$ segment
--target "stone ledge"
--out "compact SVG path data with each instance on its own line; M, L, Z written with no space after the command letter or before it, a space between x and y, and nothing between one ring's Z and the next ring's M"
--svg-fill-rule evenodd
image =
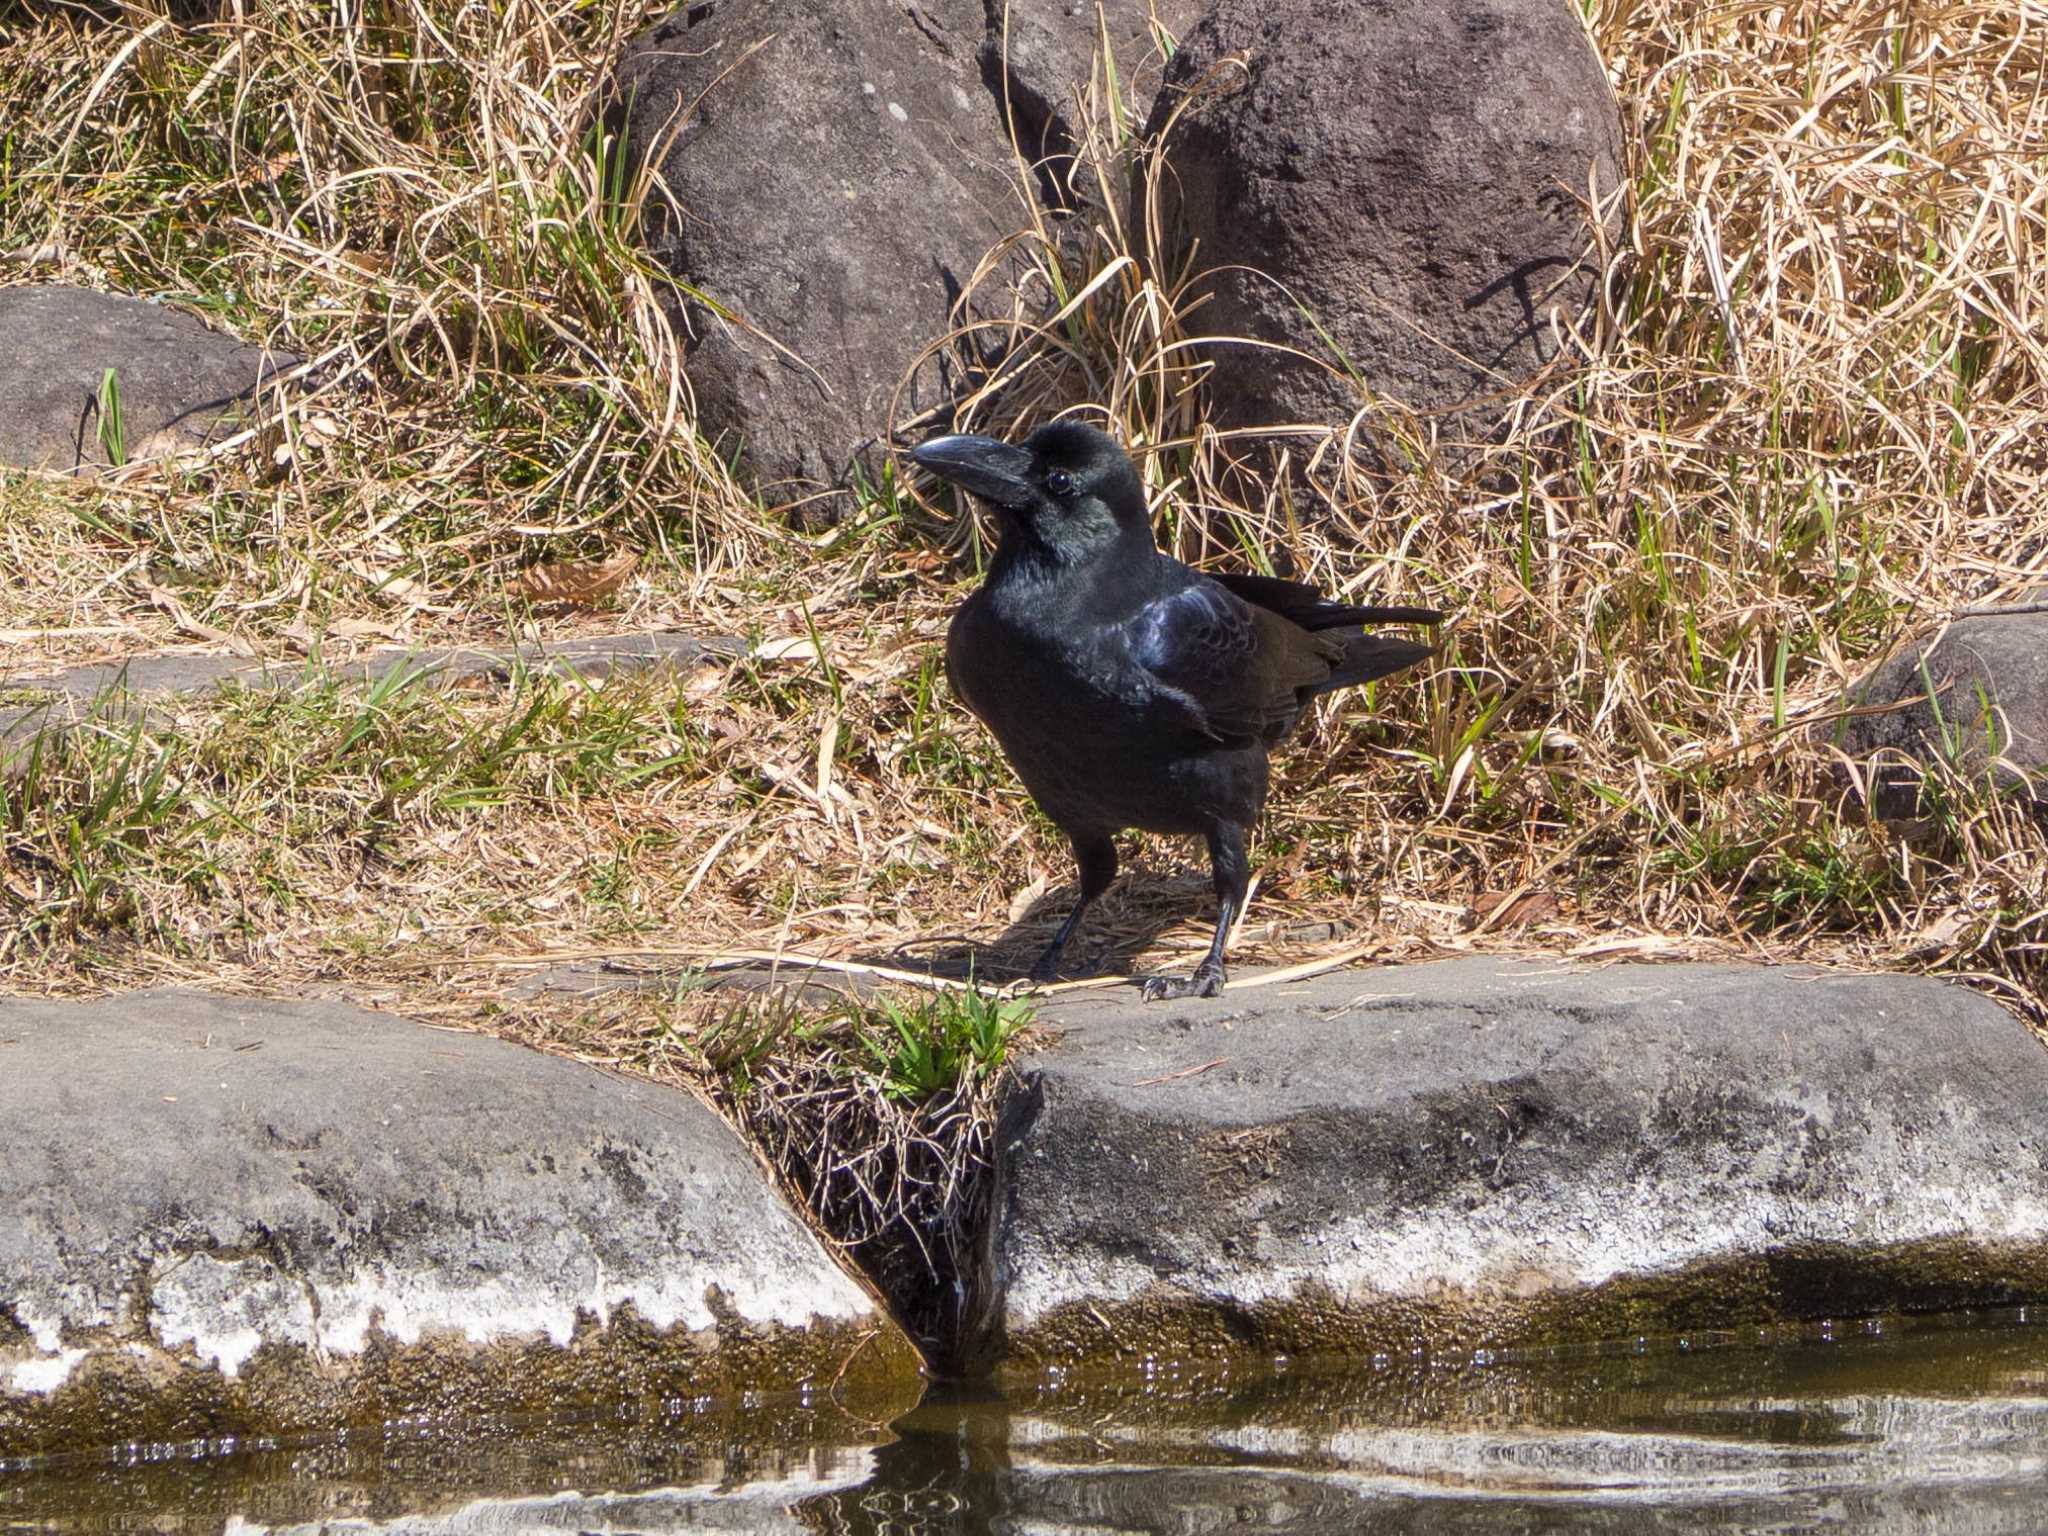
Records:
M1164 1357L1523 1345L1892 1310L1941 1309L2048 1299L2048 1057L2026 1027L1983 996L1933 980L1724 965L1627 966L1575 973L1558 964L1480 957L1229 991L1217 1000L1152 1008L1121 996L1071 995L1041 1014L1054 1038L1021 1064L1029 1091L1004 1149L991 1354L1021 1369L1136 1351Z
M95 699L111 694L123 695L134 709L146 712L151 698L228 685L286 691L328 676L352 684L374 683L402 670L430 672L439 687L475 680L506 681L521 669L595 679L667 665L689 667L742 655L745 645L731 636L702 638L668 631L592 637L539 645L389 649L356 660L329 665L300 659L253 659L219 655L155 653L117 661L83 665L44 675L0 678L0 747L12 739L27 740L46 727L77 723Z
M332 1003L282 1003L156 991L87 1004L0 1000L0 1237L0 1454L361 1424L423 1414L491 1414L789 1389L833 1380L915 1382L916 1353L865 1292L824 1251L731 1130L693 1097L477 1036L438 1030Z

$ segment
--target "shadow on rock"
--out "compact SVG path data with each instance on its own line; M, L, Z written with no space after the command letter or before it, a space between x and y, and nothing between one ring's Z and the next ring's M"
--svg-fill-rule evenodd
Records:
M1170 930L1182 926L1203 939L1215 918L1214 894L1210 880L1198 871L1160 872L1141 867L1120 879L1090 908L1064 957L1059 980L1068 981L1117 976L1136 982L1132 967ZM859 961L947 979L1000 985L1026 977L1071 910L1078 895L1078 882L1071 878L1040 893L994 937L982 941L966 934L941 936L859 955Z

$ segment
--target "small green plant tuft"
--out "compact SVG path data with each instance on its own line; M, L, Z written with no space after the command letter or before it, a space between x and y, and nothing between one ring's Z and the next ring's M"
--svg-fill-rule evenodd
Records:
M886 998L864 1010L859 1038L877 1072L882 1091L892 1097L919 1103L955 1090L962 1082L983 1080L1003 1066L1012 1038L1029 1023L1034 1005L1026 999L1005 999L971 988L933 993L907 1005Z
M700 1038L715 1098L778 1169L824 1233L843 1246L875 1280L908 1330L936 1362L953 1361L974 1351L990 1288L983 1238L991 1194L996 1130L1008 1089L1007 1065L1018 1035L1030 1022L1033 1004L969 986L907 997L849 998L815 1010L784 993L729 1005Z
M117 368L108 367L104 371L97 395L98 421L98 440L111 465L118 468L127 464L128 453L122 397Z

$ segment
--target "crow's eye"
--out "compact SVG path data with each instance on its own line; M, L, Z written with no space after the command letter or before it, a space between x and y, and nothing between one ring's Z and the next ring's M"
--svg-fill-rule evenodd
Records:
M1066 470L1055 469L1048 474L1045 482L1047 489L1056 496L1064 496L1071 492L1074 486L1073 478Z

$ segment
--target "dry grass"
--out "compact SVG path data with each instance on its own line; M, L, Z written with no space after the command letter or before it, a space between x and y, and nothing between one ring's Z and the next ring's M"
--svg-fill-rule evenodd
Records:
M688 430L689 401L651 267L633 239L642 187L589 125L610 62L630 30L664 10L650 5L380 3L341 9L305 0L259 6L230 0L217 8L0 4L0 96L12 104L0 166L0 243L15 279L113 286L181 302L245 335L299 352L314 389L245 452L181 475L137 470L82 498L84 515L51 515L46 488L18 479L0 491L38 530L0 546L35 582L8 583L8 631L44 630L34 656L139 648L181 633L149 598L149 585L176 586L196 621L273 651L310 631L366 644L503 630L515 571L541 557L599 556L639 546L652 553L622 619L672 623L749 597L747 573L777 540Z
M0 99L24 103L0 145L0 271L165 294L323 362L308 401L241 454L176 474L137 469L91 491L17 475L0 486L0 670L168 642L266 651L667 624L805 641L711 683L656 677L595 690L533 679L461 692L188 700L175 718L53 741L33 783L0 806L0 964L14 987L89 988L200 974L255 988L324 982L663 1072L698 1070L673 1044L700 1023L694 998L658 993L585 1015L502 1013L497 983L571 950L787 948L841 956L946 956L1018 919L1006 954L1022 960L1056 921L1070 861L939 676L936 638L972 573L976 531L960 509L881 491L828 539L802 539L740 492L698 444L655 273L631 239L641 197L584 127L609 58L652 6L377 0L349 10L286 0L201 22L0 3ZM1144 450L1166 537L1186 558L1234 559L1263 542L1330 586L1457 609L1444 663L1427 677L1333 703L1285 759L1256 850L1262 880L1240 961L1301 959L1316 947L1262 922L1311 918L1401 956L1489 944L1594 954L1731 952L1964 974L2041 1020L2048 953L2048 835L1982 786L1952 779L1918 828L1879 825L1801 729L1903 635L2048 574L2048 356L2040 275L2048 232L2048 10L2040 5L1776 8L1607 4L1591 24L1624 103L1631 183L1600 317L1570 348L1580 358L1512 399L1513 430L1470 460L1435 450L1442 423L1374 416L1415 460L1391 481L1366 475L1327 430L1288 439L1297 492L1210 430L1187 275L1147 269L1141 233L1095 209L1085 239L1020 236L1048 294L1071 307L977 421L999 431L1085 405ZM1169 963L1202 940L1205 879L1156 845L1091 917L1089 948L1120 965ZM536 560L603 559L634 547L648 556L598 614L526 603L511 585ZM1087 155L1105 186L1146 154L1112 104L1092 103Z

